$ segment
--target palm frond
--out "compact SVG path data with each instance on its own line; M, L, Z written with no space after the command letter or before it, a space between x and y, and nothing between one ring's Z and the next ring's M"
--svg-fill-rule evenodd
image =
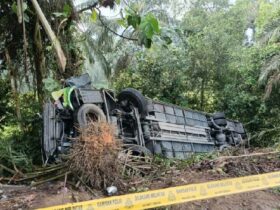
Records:
M280 54L275 54L277 55L272 56L264 65L262 68L261 73L259 78L259 82L262 84L266 82L268 79L270 75L274 75L276 71L277 72L280 73Z
M280 36L280 18L276 18L278 19L272 20L265 26L265 27L263 32L260 37L259 43L262 45L264 45L270 43L274 43L279 42Z
M268 80L268 82L266 86L265 97L265 98L269 98L270 95L274 86L278 84L280 81L280 72L278 71L276 72L271 76L270 77Z

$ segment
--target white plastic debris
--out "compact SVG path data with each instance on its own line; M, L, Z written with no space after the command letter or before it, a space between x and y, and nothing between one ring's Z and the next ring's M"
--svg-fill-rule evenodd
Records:
M106 190L108 195L110 196L116 194L117 192L118 191L116 186L109 186L111 187L107 187Z

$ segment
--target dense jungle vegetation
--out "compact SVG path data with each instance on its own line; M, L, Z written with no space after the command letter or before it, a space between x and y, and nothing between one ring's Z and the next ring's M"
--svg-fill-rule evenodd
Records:
M61 0L37 1L51 26L61 45L67 61L65 68L60 66L52 43L42 25L31 1L19 0L0 0L0 119L0 162L28 170L32 163L40 163L40 147L41 123L40 114L44 101L49 100L50 92L60 87L62 79L85 72L89 73L95 87L103 87L118 90L127 87L133 87L140 90L148 97L207 112L224 111L228 117L239 120L244 123L251 137L251 144L255 146L273 146L279 144L280 132L280 87L280 0L181 0L177 1L167 0L101 0L97 2L92 0Z

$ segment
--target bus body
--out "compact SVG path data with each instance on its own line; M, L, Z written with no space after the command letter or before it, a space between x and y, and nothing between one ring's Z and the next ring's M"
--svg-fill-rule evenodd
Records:
M88 117L94 120L98 120L102 119L116 126L116 134L118 138L122 140L125 145L137 145L137 150L146 151L155 154L159 154L165 157L183 159L188 158L190 154L210 152L216 149L221 149L244 144L247 139L246 131L241 123L237 121L226 119L224 113L219 112L211 114L183 108L178 106L157 101L144 97L140 92L134 89L130 88L125 89L116 96L113 91L102 89L93 89L90 85L90 80L87 74L77 77L73 77L65 81L65 88L54 94L55 101L44 104L43 119L43 139L42 143L45 160L47 161L54 158L59 158L59 154L67 153L72 144L70 140L78 136L77 125L82 126L86 125Z

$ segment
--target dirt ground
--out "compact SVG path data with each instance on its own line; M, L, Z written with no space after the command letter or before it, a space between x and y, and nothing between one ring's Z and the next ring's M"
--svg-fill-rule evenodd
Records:
M213 160L206 160L184 167L172 167L162 170L153 176L143 178L139 177L130 180L126 183L127 189L120 190L119 194L125 194L129 192L139 192L147 190L164 188L174 186L183 185L227 178L258 174L280 170L280 153L271 153L273 154L260 155L237 158L234 156L219 157ZM62 204L72 202L76 202L94 199L104 197L104 192L100 191L94 191L94 195L82 189L75 189L72 185L68 184L64 186L64 181L59 181L46 183L37 187L21 186L0 185L0 209L32 209ZM169 207L164 207L159 209L193 210L210 209L208 210L230 209L234 210L237 209L252 210L259 209L270 210L280 209L280 188L265 190L239 194L205 200L186 203Z

